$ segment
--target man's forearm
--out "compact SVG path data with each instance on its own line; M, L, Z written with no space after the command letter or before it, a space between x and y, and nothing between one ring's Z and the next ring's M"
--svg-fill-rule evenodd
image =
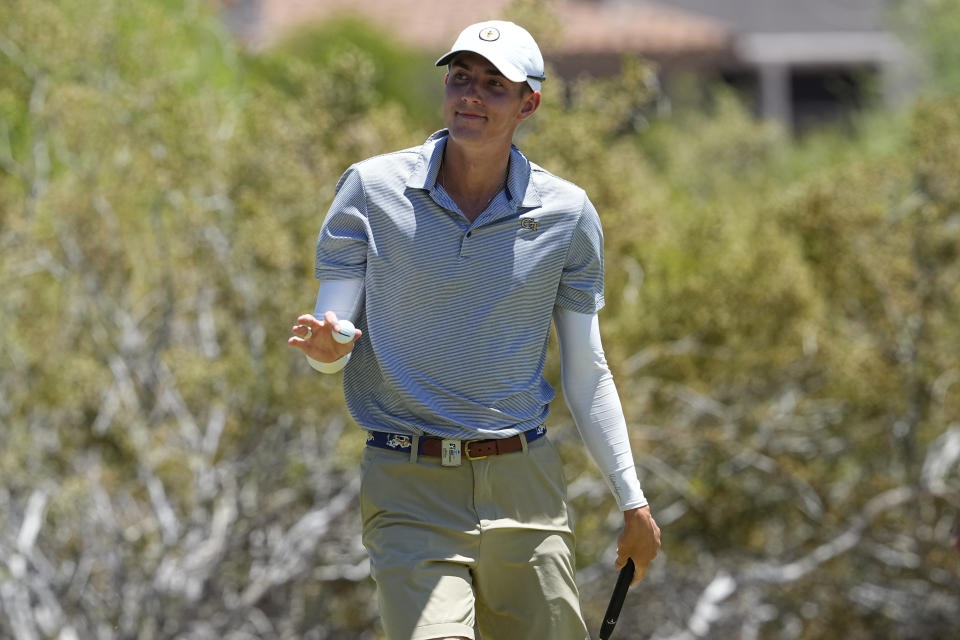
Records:
M557 309L554 316L560 342L562 380L564 395L585 445L599 468L622 510L640 507L647 504L638 480L622 406L602 349L597 316Z

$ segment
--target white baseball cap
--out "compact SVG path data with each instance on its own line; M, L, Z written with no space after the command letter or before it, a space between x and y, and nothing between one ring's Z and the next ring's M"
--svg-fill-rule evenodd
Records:
M513 22L496 20L491 20L470 25L462 31L450 51L437 61L436 66L446 66L456 54L467 51L479 54L488 60L508 79L514 82L526 82L535 91L539 91L542 83L545 79L543 58L536 42L528 31Z

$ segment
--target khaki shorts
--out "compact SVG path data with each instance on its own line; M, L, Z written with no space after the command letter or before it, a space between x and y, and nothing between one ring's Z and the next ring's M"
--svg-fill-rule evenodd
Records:
M574 538L567 518L566 489L560 458L546 436L528 445L528 450L470 461L464 457L461 467L443 467L440 458L421 456L414 462L409 453L366 447L362 459L361 509L363 521L363 542L370 556L372 576L377 583L382 623L390 640L424 640L459 636L487 640L583 640L588 634L581 614L575 577Z

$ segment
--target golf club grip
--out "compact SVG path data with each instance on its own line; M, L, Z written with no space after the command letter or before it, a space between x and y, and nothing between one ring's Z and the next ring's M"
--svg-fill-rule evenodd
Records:
M610 600L604 617L599 636L600 640L607 640L609 639L618 620L628 589L633 578L635 569L632 559L628 559L626 565L621 569L618 578L615 588Z

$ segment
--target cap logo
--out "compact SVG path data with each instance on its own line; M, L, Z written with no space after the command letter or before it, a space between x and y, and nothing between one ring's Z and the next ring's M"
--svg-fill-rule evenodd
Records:
M499 30L495 28L490 27L482 30L479 35L480 39L487 41L494 41L500 38L500 34Z

